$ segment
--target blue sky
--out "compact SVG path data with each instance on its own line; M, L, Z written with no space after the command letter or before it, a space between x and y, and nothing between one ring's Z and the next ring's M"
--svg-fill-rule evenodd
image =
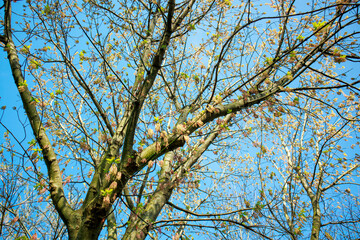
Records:
M24 142L26 147L27 141L31 140L32 136L28 134L28 135L25 134L22 126L18 119L18 112L22 120L22 121L26 121L23 111L21 101L13 80L9 64L6 58L6 55L4 51L1 51L0 55L1 59L0 63L0 98L0 106L6 106L6 110L0 110L1 122L2 123L20 139L20 140L27 136L27 138ZM358 65L348 64L349 68L354 68ZM16 111L11 108L16 107ZM3 140L2 136L0 141L4 141Z
M26 120L22 106L21 100L15 85L14 80L12 76L10 66L6 55L4 51L1 51L0 54L1 61L0 68L0 98L1 96L0 103L0 107L6 106L6 110L0 110L1 122L3 124L18 137L24 137L24 132L21 124L18 119L18 113L22 120L22 121L26 121ZM12 109L16 106L16 110ZM2 136L0 142L3 141ZM3 126L1 131L3 133Z
M10 65L7 58L7 53L1 47L0 56L0 107L6 106L6 110L0 110L1 122L3 124L18 137L21 139L25 136L22 125L19 121L18 114L23 122L27 121L26 117L25 117L20 96L16 88L14 80L12 76ZM13 9L16 9L16 7L22 8L22 2L21 1L12 4ZM14 28L16 24L14 19L16 19L16 15L13 15L13 19L12 23ZM1 133L5 130L0 125ZM3 14L3 8L0 12L0 14ZM0 141L1 143L3 140L2 135ZM12 109L16 106L16 110ZM2 32L3 28L0 29Z

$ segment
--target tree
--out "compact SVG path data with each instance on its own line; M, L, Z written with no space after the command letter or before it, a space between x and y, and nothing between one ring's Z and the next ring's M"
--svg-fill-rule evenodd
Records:
M64 233L62 226L66 226L68 239L97 239L106 228L108 239L131 239L160 238L189 239L191 234L206 234L214 238L239 237L254 234L259 238L269 239L311 237L311 239L332 238L350 228L353 235L359 236L359 194L353 190L359 177L359 156L354 153L359 147L359 77L341 67L354 68L359 60L358 1L339 0L332 2L315 1L306 5L301 1L249 1L143 0L135 1L59 0L18 2L4 1L1 42L7 54L13 76L35 139L31 140L20 155L25 160L12 163L23 168L21 178L31 178L29 191L34 187L39 193L29 208L53 207L58 215L43 212L52 231L32 230L37 235L54 237ZM4 146L14 156L14 148Z

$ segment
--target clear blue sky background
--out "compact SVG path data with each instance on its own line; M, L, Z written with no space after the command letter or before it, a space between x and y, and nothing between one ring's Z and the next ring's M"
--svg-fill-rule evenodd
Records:
M12 75L10 66L9 62L7 58L7 54L1 46L0 57L0 109L2 106L6 106L6 110L0 110L0 122L6 126L18 139L20 142L25 137L27 138L23 142L27 143L29 141L33 138L32 132L27 129L28 132L26 136L24 130L22 123L28 123L28 121L23 108L20 96L17 89ZM27 4L22 1L12 2L12 7L14 12L20 12L19 10L24 8L24 4ZM14 14L12 16L12 27L16 29L16 21L20 17ZM5 129L0 125L0 133L2 134ZM0 139L0 143L4 141L3 137L1 135ZM0 28L0 34L3 34L3 28ZM32 81L29 79L28 82L31 87ZM3 9L1 9L0 14L3 15ZM23 59L20 59L20 64L22 64ZM16 110L12 109L16 106ZM24 74L26 80L26 74Z
M6 110L0 110L1 121L9 130L14 131L14 134L23 132L19 123L17 115L17 111L13 110L13 107L17 107L15 108L20 112L18 113L24 113L22 106L21 100L15 85L13 77L12 77L10 65L7 59L7 55L5 51L1 51L0 54L0 87L0 107L6 106ZM0 141L4 141L2 137ZM24 115L22 114L22 118Z
M2 106L6 106L6 110L0 110L0 122L6 126L20 141L24 139L25 147L27 146L27 142L31 140L33 137L29 128L27 134L25 134L21 121L23 122L27 122L22 105L21 100L15 85L14 80L12 76L10 66L5 51L0 51L0 98L0 109ZM359 67L359 63L355 64L350 64L348 61L346 70L350 70L351 68L356 69L356 67ZM0 133L2 134L5 129L0 125ZM0 143L4 141L3 137L1 135L0 139ZM28 80L29 84L31 84L32 80ZM18 113L21 120L20 122L18 118ZM13 110L13 107L16 107L16 110ZM3 14L2 9L0 14ZM19 4L20 7L23 4ZM357 71L356 75L359 73ZM15 142L12 143L15 144Z

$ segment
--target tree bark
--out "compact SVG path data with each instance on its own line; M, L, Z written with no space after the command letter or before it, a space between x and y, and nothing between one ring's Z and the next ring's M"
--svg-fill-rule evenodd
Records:
M317 240L319 239L319 235L321 226L321 212L317 202L314 202L313 205L313 216L312 227L311 236L311 240Z

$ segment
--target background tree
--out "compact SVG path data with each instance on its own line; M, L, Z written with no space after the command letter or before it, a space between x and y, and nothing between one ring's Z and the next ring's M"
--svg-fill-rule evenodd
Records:
M312 2L306 4L302 1L200 1L192 0L86 1L64 0L13 2L6 0L3 9L1 43L7 54L13 76L34 136L27 146L21 141L22 152L6 145L4 149L18 161L12 161L12 166L19 166L20 178L28 188L15 201L29 197L18 209L37 209L47 220L41 223L51 225L51 231L36 228L30 233L26 224L17 231L34 238L38 236L57 238L67 229L66 235L71 239L95 239L106 234L109 239L133 239L158 238L188 239L194 234L207 235L211 238L230 238L252 236L267 239L310 237L311 239L359 236L359 194L357 182L359 178L358 136L359 126L359 77L341 67L353 68L359 59L358 1ZM10 232L11 211L4 207L2 225ZM41 211L46 206L50 211Z

